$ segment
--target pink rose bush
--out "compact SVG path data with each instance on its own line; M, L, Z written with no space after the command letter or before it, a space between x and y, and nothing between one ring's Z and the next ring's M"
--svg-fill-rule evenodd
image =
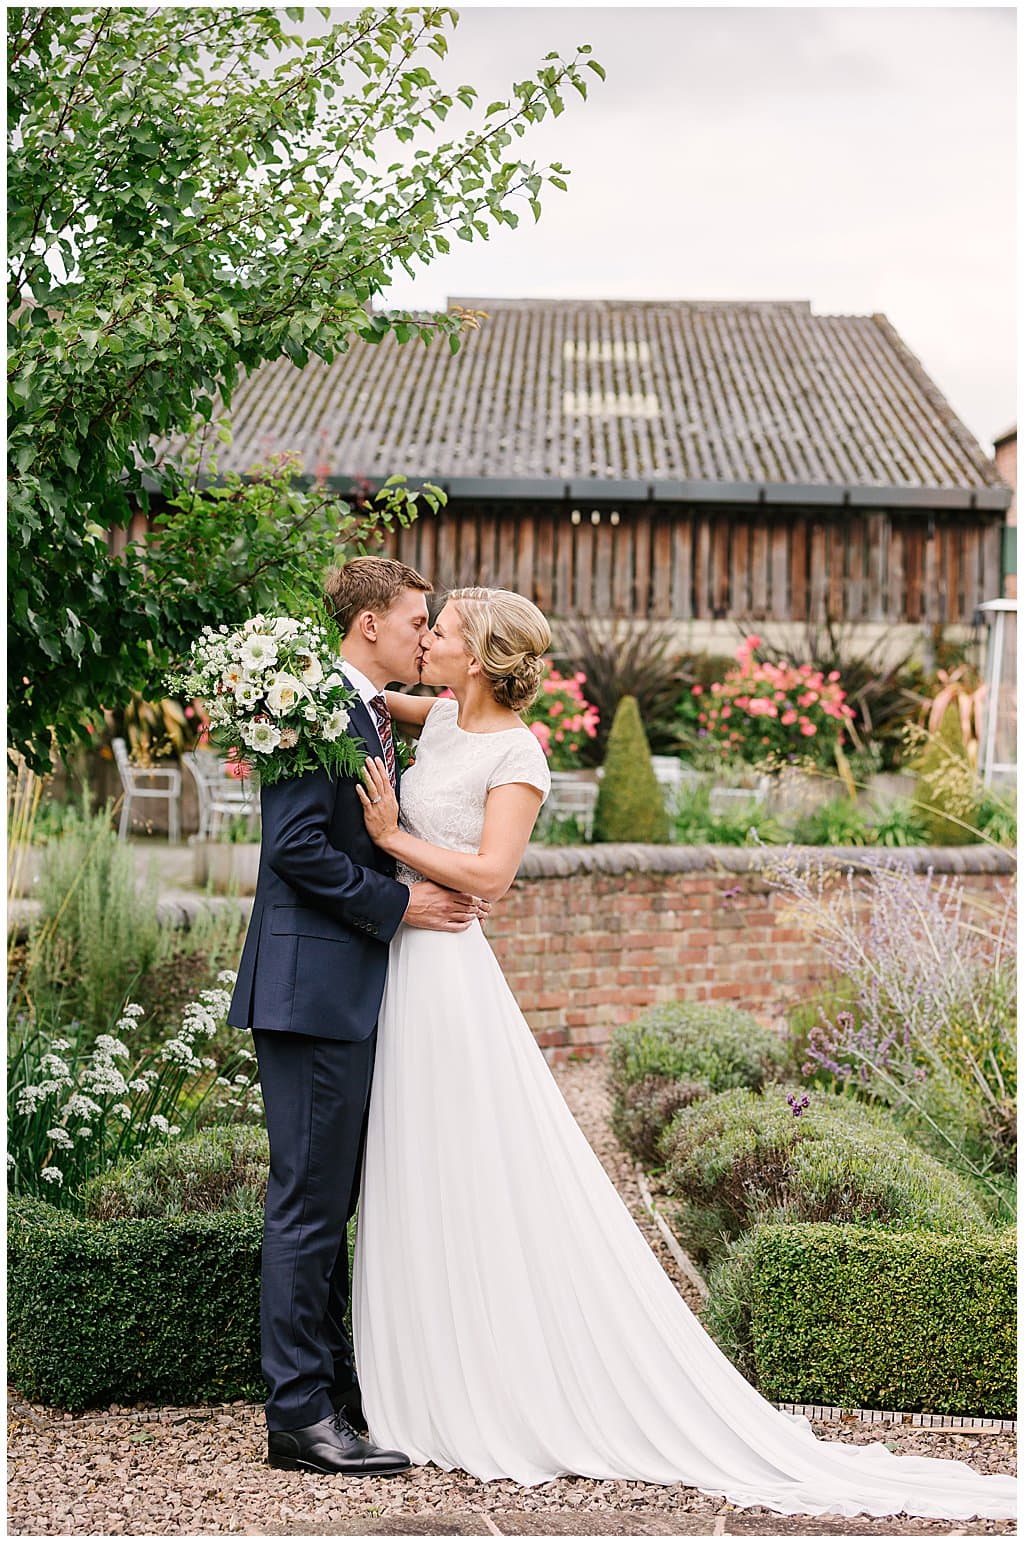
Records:
M754 634L746 638L734 655L738 663L725 678L706 689L697 684L691 688L694 697L704 697L696 718L710 741L720 744L728 756L750 763L770 757L773 752L787 757L795 752L819 765L834 765L836 748L844 745L844 723L855 715L840 684L839 671L832 670L827 676L810 665L773 664L757 660L756 651L762 640Z
M524 714L524 720L539 741L547 756L552 770L573 770L582 765L581 752L587 741L596 738L599 721L598 709L585 698L582 688L587 682L582 671L565 677L547 660L547 670L536 701Z

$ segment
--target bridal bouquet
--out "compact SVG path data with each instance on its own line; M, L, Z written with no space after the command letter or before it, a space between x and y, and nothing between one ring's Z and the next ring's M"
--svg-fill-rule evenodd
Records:
M208 715L208 742L236 763L245 762L257 772L265 785L321 768L333 774L359 775L366 753L362 741L348 734L349 707L355 695L342 677L325 629L308 618L300 622L287 617L268 617L261 614L249 619L239 629L205 627L191 649L188 664L167 679L172 691L201 699Z

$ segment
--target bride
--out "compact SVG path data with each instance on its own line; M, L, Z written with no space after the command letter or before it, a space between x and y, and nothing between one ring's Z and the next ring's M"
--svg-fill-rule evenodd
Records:
M367 1131L354 1268L353 1323L359 1381L372 1441L407 1452L413 1461L533 1486L563 1475L686 1484L740 1506L763 1506L779 1512L1003 1518L1015 1515L1014 1479L979 1475L963 1462L894 1455L880 1442L863 1447L816 1439L807 1420L778 1411L752 1388L714 1344L666 1276L570 1113L476 921L466 932L443 934L400 927L391 944ZM463 589L452 592L424 644L422 681L452 687L454 701L388 693L388 706L399 723L423 726L414 765L403 777L400 814L382 762L369 763L361 800L369 835L399 862L399 878L423 877L494 901L510 887L550 782L544 752L518 715L536 696L551 635L541 611L520 595L500 590Z

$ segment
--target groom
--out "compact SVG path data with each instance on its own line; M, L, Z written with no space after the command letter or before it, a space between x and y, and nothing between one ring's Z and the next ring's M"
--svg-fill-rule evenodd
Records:
M484 903L425 881L408 885L394 879L394 864L368 837L353 780L319 770L261 788L262 844L256 893L228 1021L253 1032L271 1147L260 1280L262 1368L267 1385L268 1462L274 1467L368 1476L400 1472L410 1465L405 1453L381 1450L356 1434L363 1422L352 1345L344 1329L349 1287L347 1223L355 1212L379 1010L385 980L389 941L401 923L446 933L464 930L488 909ZM415 570L388 558L360 557L327 575L326 600L343 636L341 669L358 698L350 708L349 731L384 760L397 792L399 778L389 717L382 692L387 682L417 682L430 586Z

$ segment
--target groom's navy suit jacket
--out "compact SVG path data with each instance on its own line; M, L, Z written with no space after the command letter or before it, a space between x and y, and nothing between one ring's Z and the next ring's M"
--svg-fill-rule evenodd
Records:
M368 837L353 778L333 777L321 770L261 788L262 840L256 895L228 1017L229 1025L351 1041L368 1038L376 1024L385 981L389 941L399 926L409 901L409 887L394 880L395 864ZM369 709L359 699L351 705L349 731L362 739L371 755L382 754Z

